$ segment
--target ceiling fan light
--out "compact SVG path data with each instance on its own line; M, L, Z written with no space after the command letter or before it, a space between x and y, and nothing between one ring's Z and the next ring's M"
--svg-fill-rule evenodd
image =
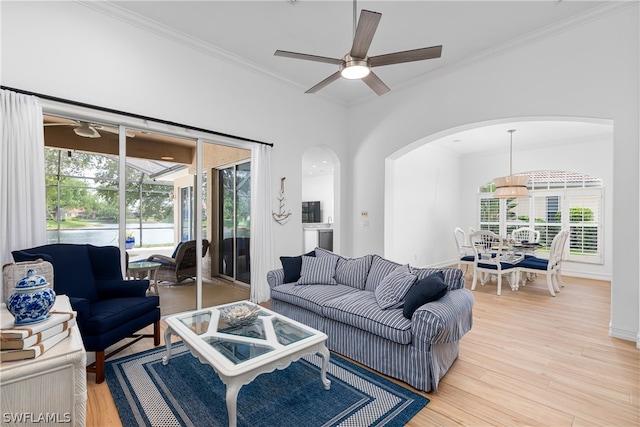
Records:
M82 137L91 138L98 138L101 136L95 129L90 126L86 124L81 124L81 125L74 128L73 130L75 134Z
M350 59L352 60L346 60L340 71L343 78L354 80L355 79L361 79L367 76L370 72L370 68L368 62L365 60Z

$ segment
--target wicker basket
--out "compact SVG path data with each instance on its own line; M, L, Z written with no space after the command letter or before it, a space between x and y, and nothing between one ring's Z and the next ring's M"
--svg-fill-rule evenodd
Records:
M2 302L6 303L7 300L14 291L13 290L17 282L27 275L28 270L33 269L38 275L42 276L47 280L49 287L53 289L54 277L54 272L52 264L50 262L40 259L35 261L29 261L7 264L3 266L3 271Z

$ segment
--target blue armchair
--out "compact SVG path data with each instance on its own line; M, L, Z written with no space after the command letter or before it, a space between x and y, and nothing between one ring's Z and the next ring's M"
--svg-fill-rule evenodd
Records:
M121 266L119 248L112 246L96 246L85 244L50 244L11 252L16 262L41 259L51 262L54 270L54 289L57 294L64 294L69 297L72 307L77 313L77 320L86 351L95 351L97 361L87 367L87 371L96 374L96 383L104 382L105 366L105 359L145 337L153 337L155 346L160 345L160 318L159 295L145 296L149 284L148 280L123 280ZM105 355L105 349L130 336L136 339ZM153 334L137 334L135 333L151 324L155 325Z

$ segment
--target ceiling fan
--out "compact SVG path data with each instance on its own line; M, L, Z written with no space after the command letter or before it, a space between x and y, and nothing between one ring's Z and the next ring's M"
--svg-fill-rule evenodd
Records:
M375 67L436 58L441 57L442 45L368 57L367 53L382 15L377 12L362 10L356 27L355 23L356 9L356 4L354 0L354 37L351 50L340 59L326 57L280 50L276 50L274 55L284 57L334 64L339 66L339 70L322 81L309 89L304 93L314 93L328 85L341 77L348 79L361 79L378 95L383 95L391 90L371 69Z
M97 131L99 130L111 133L118 134L120 130L116 127L112 127L83 121L75 120L74 121L67 123L60 122L44 123L44 127L55 126L72 126L75 134L82 137L89 138L100 138L101 134ZM130 138L136 137L134 131L126 130L126 136Z

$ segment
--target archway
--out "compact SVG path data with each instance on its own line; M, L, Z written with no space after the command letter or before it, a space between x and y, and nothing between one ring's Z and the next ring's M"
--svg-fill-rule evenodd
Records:
M458 254L452 234L456 226L466 229L477 222L478 187L498 176L507 175L509 168L509 151L508 129L518 128L513 144L513 172L547 169L570 170L602 178L606 186L613 182L613 126L610 120L560 117L527 117L502 119L463 125L425 137L401 149L386 159L385 176L385 254L397 261L410 263L417 266L449 266ZM603 265L589 267L588 275L610 280L612 254L607 250ZM605 201L605 247L611 248L611 219L612 200L609 196ZM577 156L580 151L589 156Z

